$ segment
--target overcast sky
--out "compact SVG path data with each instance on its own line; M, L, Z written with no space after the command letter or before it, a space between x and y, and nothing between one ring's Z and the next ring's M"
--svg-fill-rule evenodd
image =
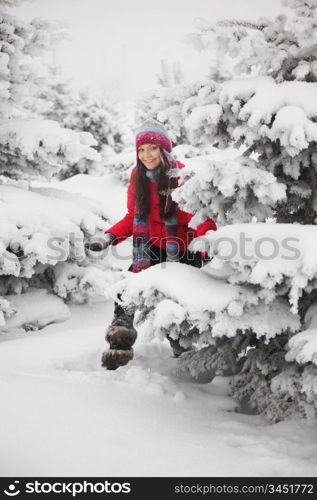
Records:
M14 10L20 17L27 21L35 17L52 20L59 20L67 23L70 39L61 43L55 51L56 62L64 68L67 75L75 79L78 87L87 86L107 91L114 88L123 91L128 98L132 98L139 92L155 86L155 73L159 71L161 58L171 61L181 60L187 80L203 73L204 58L181 40L184 35L194 30L193 21L196 17L214 21L225 18L240 18L255 19L261 15L274 16L281 11L280 0L121 0L33 0L31 3L27 1Z

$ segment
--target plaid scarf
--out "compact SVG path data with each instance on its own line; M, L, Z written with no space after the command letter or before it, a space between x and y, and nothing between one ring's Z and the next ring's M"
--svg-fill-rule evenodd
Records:
M133 223L133 253L132 272L136 273L148 268L151 266L151 261L149 251L150 242L149 229L149 223L148 218L141 218L137 211L137 207L135 204L135 213ZM166 247L167 261L178 261L179 257L179 248L177 240L177 231L178 227L177 214L177 209L174 215L165 220ZM173 157L164 148L163 152L165 161L169 166L168 174L169 176L169 182L166 194L166 200L164 209L164 213L168 213L172 203L171 194L173 190L172 185L175 178L173 174L176 170L178 168ZM148 170L146 173L147 177L153 182L157 182L157 174L159 171L160 166L157 170L153 171Z

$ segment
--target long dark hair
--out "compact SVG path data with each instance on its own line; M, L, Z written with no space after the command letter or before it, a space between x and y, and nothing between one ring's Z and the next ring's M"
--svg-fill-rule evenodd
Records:
M175 188L177 185L177 180L175 177L171 177L167 174L169 167L161 150L161 159L160 170L158 176L157 187L159 195L159 211L161 220L166 220L175 214L177 205L172 199L166 200L167 196L167 190ZM142 219L146 219L150 212L150 205L148 185L149 180L146 175L147 170L139 158L137 161L137 168L135 178L135 198L138 214Z

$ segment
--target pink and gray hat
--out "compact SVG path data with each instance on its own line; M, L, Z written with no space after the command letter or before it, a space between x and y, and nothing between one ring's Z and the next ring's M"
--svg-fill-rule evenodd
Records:
M167 131L164 126L155 119L147 119L136 132L136 140L135 138L136 145L136 149L145 144L154 144L167 151L170 153L172 150L172 142Z

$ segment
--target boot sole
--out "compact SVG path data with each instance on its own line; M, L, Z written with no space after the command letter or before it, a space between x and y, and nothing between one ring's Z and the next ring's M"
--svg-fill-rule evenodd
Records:
M133 349L124 350L122 349L109 349L104 351L102 355L101 363L102 367L108 370L114 370L121 366L124 366L133 359L134 356Z

